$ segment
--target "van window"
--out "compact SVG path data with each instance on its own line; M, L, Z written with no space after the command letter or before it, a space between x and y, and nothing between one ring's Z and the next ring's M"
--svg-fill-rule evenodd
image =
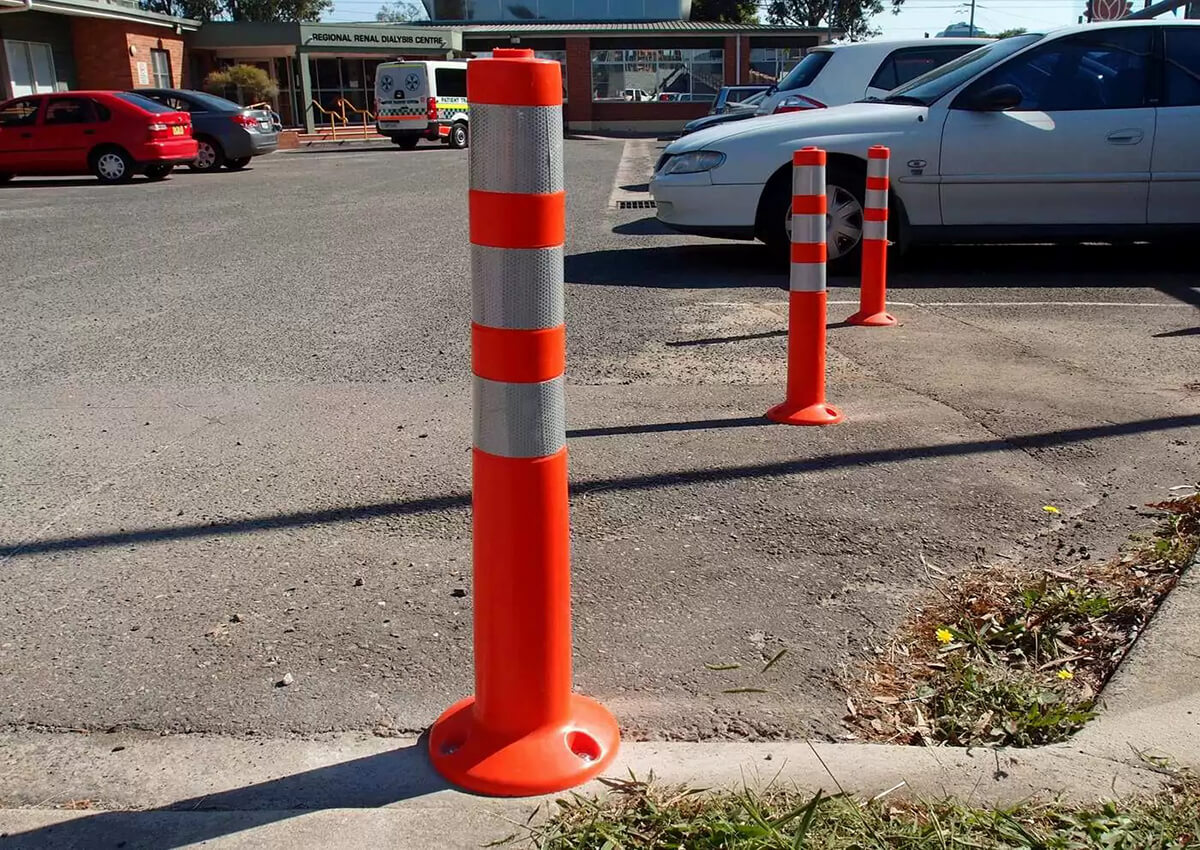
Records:
M467 97L466 76L466 69L448 68L436 68L435 73L436 88L438 97Z
M789 91L805 87L812 84L821 70L828 62L833 55L832 51L814 51L807 54L778 84L778 91Z

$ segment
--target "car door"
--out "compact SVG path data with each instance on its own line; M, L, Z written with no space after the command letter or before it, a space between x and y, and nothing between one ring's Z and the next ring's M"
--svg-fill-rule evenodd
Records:
M32 168L31 160L38 116L43 98L37 96L16 99L6 104L0 111L0 172L18 173Z
M982 46L981 44L901 48L894 51L885 58L869 82L863 96L882 98L890 91L948 62Z
M64 172L82 172L87 170L89 152L95 144L98 124L96 106L90 98L76 97L51 97L45 105L43 117L37 140L37 148L48 170Z
M943 127L940 172L942 216L944 225L1051 225L1142 224L1146 222L1150 167L1155 135L1155 110L1149 100L1154 29L1149 27L1099 29L1054 39L1015 56L967 86L953 99Z
M1149 196L1149 223L1157 224L1200 223L1200 90L1200 26L1177 26L1164 29L1164 66L1163 89L1157 110L1157 124L1151 166L1151 180Z

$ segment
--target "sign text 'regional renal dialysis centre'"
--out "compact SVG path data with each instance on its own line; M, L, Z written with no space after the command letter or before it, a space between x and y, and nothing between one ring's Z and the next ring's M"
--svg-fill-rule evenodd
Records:
M335 47L368 48L377 46L407 48L426 50L451 50L456 48L452 34L445 31L394 27L351 27L302 25L302 45L309 47Z

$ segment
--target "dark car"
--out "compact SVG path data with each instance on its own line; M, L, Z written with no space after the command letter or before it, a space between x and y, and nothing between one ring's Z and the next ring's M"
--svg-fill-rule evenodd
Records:
M199 145L197 158L189 167L196 171L207 172L215 171L224 166L232 170L244 169L252 157L273 152L278 147L278 131L271 110L244 107L232 101L204 92L189 90L138 88L135 93L191 115L193 135Z
M684 127L680 135L687 135L696 131L732 121L742 120L754 117L757 106L767 94L768 89L763 89L739 103L729 105L724 112L706 115L688 122Z
M192 161L198 155L188 115L142 97L124 92L96 91L73 91L24 96L0 104L0 184L20 175L94 174L102 183L126 183L136 173L143 173L151 180L163 180L176 165Z

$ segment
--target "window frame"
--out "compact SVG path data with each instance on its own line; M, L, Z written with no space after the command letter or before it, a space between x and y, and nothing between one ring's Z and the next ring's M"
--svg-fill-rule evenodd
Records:
M151 48L150 51L151 78L153 82L153 87L157 89L174 89L173 76L173 72L170 51L162 48ZM160 77L160 72L157 66L156 59L161 56L165 63L165 69L166 79L164 84Z
M1168 81L1169 61L1167 55L1170 43L1169 33L1174 32L1180 32L1195 33L1195 37L1200 38L1200 26L1172 26L1168 25L1157 29L1160 66L1155 82L1158 87L1153 93L1152 104L1159 108L1193 108L1200 107L1200 96L1197 97L1197 102L1184 104L1172 104L1166 102L1169 94Z

